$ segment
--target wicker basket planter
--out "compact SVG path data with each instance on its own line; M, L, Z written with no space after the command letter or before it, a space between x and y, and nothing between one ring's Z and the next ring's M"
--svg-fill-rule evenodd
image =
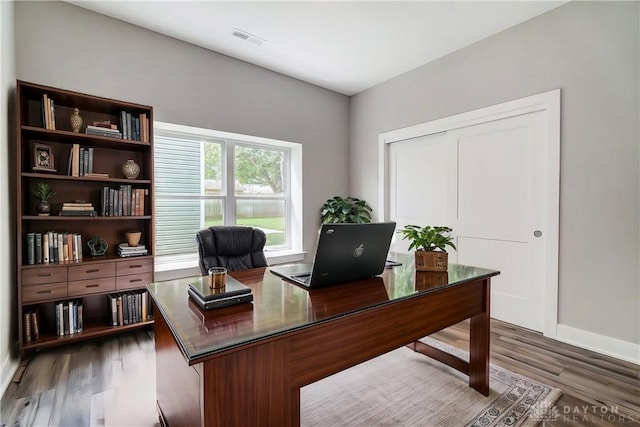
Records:
M448 253L439 251L415 251L415 267L417 271L423 271L440 272L447 271L448 267Z

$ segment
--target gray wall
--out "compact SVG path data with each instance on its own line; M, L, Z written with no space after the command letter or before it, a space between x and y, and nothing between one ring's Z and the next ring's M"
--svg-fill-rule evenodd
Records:
M7 91L15 89L15 78L19 79L153 106L156 120L301 143L303 147L303 183L304 246L309 260L315 250L320 207L325 200L334 195L346 195L348 190L349 128L349 97L219 54L62 2L0 2L2 9L2 89L0 101L7 105L13 102ZM0 189L0 227L2 242L13 241L13 246L1 245L1 298L0 360L2 364L2 383L8 382L17 362L8 355L16 344L14 256L16 242L10 230L15 230L9 209L14 203L6 181L14 172L5 153L14 139L7 136L8 113L1 113L0 141L3 176ZM15 26L15 74L13 70L13 26ZM4 66L10 67L10 73L4 74ZM5 49L5 40L11 49Z
M63 2L18 2L16 6L16 74L19 79L154 106L154 120L297 142L303 144L304 249L315 250L320 205L333 194L346 194L348 186L349 97L210 51Z
M640 343L640 288L639 263L640 257L639 52L639 2L573 2L356 95L351 100L351 193L367 200L375 207L378 202L377 146L379 133L476 109L558 88L562 90L559 298L559 324L633 343Z
M15 282L15 245L13 212L14 200L13 193L9 190L13 185L13 175L9 173L12 162L14 151L9 149L14 138L13 127L13 105L15 89L14 28L13 21L14 7L13 2L0 1L0 172L0 229L0 371L1 375L0 392L4 391L10 380L17 365L17 354L12 354L16 349L17 312L16 305L17 300Z

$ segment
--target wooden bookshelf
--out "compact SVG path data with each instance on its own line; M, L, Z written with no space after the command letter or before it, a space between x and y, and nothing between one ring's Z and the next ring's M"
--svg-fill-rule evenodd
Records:
M148 326L153 323L152 316L122 326L112 326L108 294L142 291L153 278L154 231L153 174L153 107L21 81L17 81L16 103L17 136L16 163L17 285L20 350L27 351L70 343ZM64 236L80 235L80 254L74 256L71 247L58 253L60 259L53 263L38 263L27 235L44 235L54 231ZM82 304L83 327L81 332L59 335L54 304L75 299ZM120 257L118 251L119 244L126 242L125 231L138 230L142 232L141 242L149 252L144 256ZM50 216L40 216L35 208L39 201L31 192L38 183L47 183L56 194L49 201L51 208ZM97 216L59 216L64 203L90 203ZM53 156L52 171L36 169L35 148L45 146ZM27 340L25 334L24 313L37 312L39 337ZM91 153L90 161L80 165L82 171L75 176L72 172L73 161L81 162L80 156L73 158L74 144ZM97 235L109 245L106 254L92 257L87 242ZM140 166L140 174L134 179L126 179L121 166L128 160L133 160ZM135 198L128 196L127 190L141 190L143 207L136 211L131 204ZM78 132L73 132L70 118L76 107L84 123ZM105 187L116 190L117 206L109 206L102 194ZM110 136L86 133L86 126L98 123ZM45 94L54 103L51 109L43 98ZM109 176L84 176L88 172L101 173ZM118 132L123 136L112 135Z

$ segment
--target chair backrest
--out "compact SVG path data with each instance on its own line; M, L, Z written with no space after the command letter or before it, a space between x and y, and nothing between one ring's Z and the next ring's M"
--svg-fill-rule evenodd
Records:
M232 271L268 266L263 250L266 243L266 235L262 230L247 226L212 226L197 233L196 238L198 243L199 261L200 270L203 275L208 274L208 270L213 267L224 267Z

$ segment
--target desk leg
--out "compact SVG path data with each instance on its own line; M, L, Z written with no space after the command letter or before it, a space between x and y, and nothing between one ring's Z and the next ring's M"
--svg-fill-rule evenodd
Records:
M489 344L490 340L490 279L483 280L483 312L470 318L470 348L469 371L469 385L476 390L486 396L489 394L489 366L490 348Z

